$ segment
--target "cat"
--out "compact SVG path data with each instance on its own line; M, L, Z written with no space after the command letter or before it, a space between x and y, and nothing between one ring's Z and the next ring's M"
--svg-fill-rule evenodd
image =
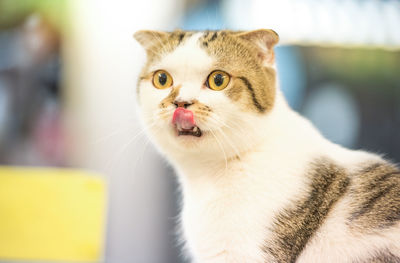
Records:
M192 32L177 30L172 32L138 31L133 35L147 53L147 60L138 79L137 96L139 111L149 136L161 153L174 167L182 189L183 201L181 216L182 237L185 242L184 248L193 262L202 263L236 262L241 263L280 262L400 262L400 171L398 167L380 156L364 151L347 149L325 139L312 124L289 107L279 89L274 56L274 46L280 41L278 36L273 30L261 29L252 31L216 31Z

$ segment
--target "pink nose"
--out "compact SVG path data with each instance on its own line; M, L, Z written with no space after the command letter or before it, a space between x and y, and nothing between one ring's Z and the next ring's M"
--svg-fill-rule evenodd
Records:
M194 118L193 112L182 107L178 107L175 111L173 115L172 124L178 126L178 128L187 129L191 129L195 127L196 125Z

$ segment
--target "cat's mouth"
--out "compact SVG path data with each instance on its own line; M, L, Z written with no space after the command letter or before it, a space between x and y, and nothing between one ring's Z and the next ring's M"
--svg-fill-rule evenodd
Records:
M172 123L174 126L177 132L178 136L183 135L192 135L190 136L200 137L202 134L202 132L195 122L193 112L182 107L178 107L175 111L173 116Z
M202 132L200 128L197 126L195 126L189 129L185 129L181 127L180 128L178 124L176 127L176 128L178 135L178 136L183 135L189 135L197 137L201 137L202 136Z

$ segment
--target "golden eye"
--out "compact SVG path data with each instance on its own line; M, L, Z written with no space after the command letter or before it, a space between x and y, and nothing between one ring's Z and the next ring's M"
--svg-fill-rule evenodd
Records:
M207 80L207 85L210 89L215 90L217 91L222 90L227 87L228 83L229 85L230 78L229 74L223 71L217 70L215 71L213 71L209 76Z
M153 76L153 85L158 89L163 89L168 88L172 86L173 82L172 78L169 73L164 70L159 70L155 72Z

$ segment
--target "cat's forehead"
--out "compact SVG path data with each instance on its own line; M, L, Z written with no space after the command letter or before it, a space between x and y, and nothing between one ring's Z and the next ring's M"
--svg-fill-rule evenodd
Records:
M181 70L189 70L200 71L211 68L213 64L213 58L209 54L204 48L201 41L204 37L204 32L183 32L178 36L179 40L178 42L166 43L170 45L175 44L175 47L166 51L160 58L158 61L156 61L152 67L153 71L158 68L183 71Z

